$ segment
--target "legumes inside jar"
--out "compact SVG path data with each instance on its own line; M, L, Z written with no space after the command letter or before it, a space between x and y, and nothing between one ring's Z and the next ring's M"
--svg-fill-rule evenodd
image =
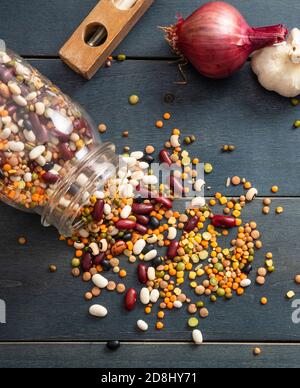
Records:
M10 51L0 49L0 195L2 200L9 204L22 210L34 210L40 213L42 208L46 205L54 189L61 177L65 175L66 166L75 160L80 160L85 157L92 148L95 141L90 119L80 106L73 102L46 78L16 54Z

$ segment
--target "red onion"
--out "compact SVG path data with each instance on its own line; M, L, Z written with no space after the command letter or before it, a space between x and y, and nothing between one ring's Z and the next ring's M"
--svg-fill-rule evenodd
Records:
M181 16L177 24L166 28L167 35L166 39L177 54L182 56L189 60L200 73L208 77L219 79L228 77L241 68L253 51L284 41L288 33L287 27L280 25L265 27L253 28L248 25L246 21L236 8L224 2L216 2L206 3L185 20Z

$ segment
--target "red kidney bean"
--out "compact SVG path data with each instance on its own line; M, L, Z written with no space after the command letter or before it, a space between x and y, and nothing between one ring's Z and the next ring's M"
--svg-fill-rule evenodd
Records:
M144 215L137 215L136 218L138 223L143 225L147 225L149 222L149 217Z
M55 128L53 128L52 131L55 137L57 137L61 142L66 143L69 141L70 135L64 134L66 133L61 132Z
M169 166L171 166L173 163L171 159L170 158L169 152L167 150L163 149L164 150L161 150L159 154L159 158L161 163L165 163Z
M60 178L59 174L55 174L49 171L47 172L43 175L43 180L50 184L52 184L56 183L59 179Z
M180 195L184 193L184 189L179 179L178 179L173 176L171 176L169 181L171 190L176 194Z
M67 161L73 158L74 154L69 147L69 144L67 143L61 143L59 146L60 153L63 160Z
M146 234L148 230L147 227L138 223L136 223L135 230L136 231L142 235L145 235Z
M196 228L199 221L199 217L197 216L193 216L195 217L191 217L188 221L184 229L186 232L190 232L192 231Z
M18 108L17 107L15 104L9 104L6 108L6 109L11 117L12 116L14 116L12 115L16 113Z
M29 118L32 125L32 129L36 136L39 143L43 144L47 142L48 140L48 132L46 127L40 123L40 122L39 118L37 114L33 112L30 112L29 114Z
M88 252L86 252L82 257L81 264L81 268L82 266L83 271L87 272L91 269L93 264L93 260L92 255Z
M137 300L137 293L135 289L134 288L130 288L127 292L125 296L125 306L128 311L132 311L135 307Z
M236 226L236 218L232 216L214 215L211 222L213 226L217 227L228 228L232 228Z
M162 204L165 208L170 209L173 207L173 203L172 202L169 198L163 197L159 197L155 198L156 199L154 200L158 203Z
M103 200L102 199L98 199L95 204L94 207L92 214L93 220L96 222L100 222L102 219L104 211L104 204L105 204Z
M124 219L125 220L120 220L115 224L117 228L117 229L122 230L131 230L135 228L136 224L136 222L132 220Z
M7 84L10 81L14 78L13 70L11 69L9 69L3 66L1 66L0 69L0 77L2 81L3 82Z
M151 204L147 204L143 203L139 204L140 203L135 203L132 205L132 209L133 213L141 215L145 215L149 214L154 210L154 206Z
M179 246L179 242L177 241L172 241L168 248L167 253L167 257L170 259L172 259L176 257L177 255L177 251Z
M106 253L104 252L101 253L93 258L93 264L95 265L99 265L103 262L106 257Z
M140 282L140 283L145 284L146 284L148 280L147 271L147 266L146 266L143 264L139 264L138 267L138 278Z

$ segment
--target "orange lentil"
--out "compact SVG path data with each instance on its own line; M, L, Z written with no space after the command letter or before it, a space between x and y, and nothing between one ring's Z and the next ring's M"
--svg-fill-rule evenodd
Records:
M164 112L163 118L166 120L170 120L171 116L171 114L167 112L165 114Z
M162 128L164 125L163 121L159 120L156 122L156 127L158 128Z
M163 319L165 315L164 311L160 311L157 313L157 317L160 319Z
M152 310L151 311L151 307L147 306L145 309L145 312L146 314L150 314Z
M126 270L122 269L121 269L119 273L119 275L121 278L125 278L127 275L127 274Z
M164 324L161 322L157 322L156 325L156 329L158 330L162 330L164 328Z
M75 252L76 257L82 257L83 253L83 251L81 250L76 250L76 254Z
M2 110L0 113L1 116L3 117L7 117L9 114L10 113L6 110Z
M12 169L11 165L7 164L4 164L3 169L3 170L7 172L11 170Z
M167 309L172 310L173 308L173 304L174 303L170 302L168 303L167 304Z
M261 299L261 303L262 305L266 305L268 303L268 299L266 297L262 297Z
M237 290L237 295L241 296L242 295L243 295L245 291L244 290L243 288L239 287Z

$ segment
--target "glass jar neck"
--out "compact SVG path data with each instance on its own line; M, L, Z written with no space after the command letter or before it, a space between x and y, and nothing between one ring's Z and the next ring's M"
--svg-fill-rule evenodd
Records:
M105 143L100 145L96 144L80 161L77 160L71 161L65 165L63 171L59 171L62 177L54 187L47 204L43 210L41 216L43 226L53 225L58 229L59 233L66 236L70 236L84 225L84 221L80 217L82 207L88 204L91 196L97 191L103 191L109 179L115 176L118 163L118 158L115 152L115 146L111 143Z

